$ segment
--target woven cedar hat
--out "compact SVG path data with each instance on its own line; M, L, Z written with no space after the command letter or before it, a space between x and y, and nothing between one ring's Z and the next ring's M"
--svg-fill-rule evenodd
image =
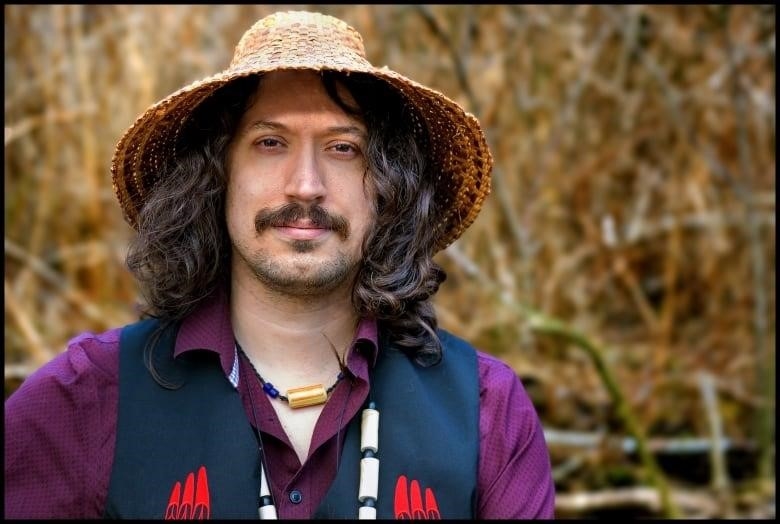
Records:
M428 141L427 153L429 170L436 178L435 200L441 215L434 226L438 229L437 251L449 245L474 221L490 189L490 176L493 160L478 120L444 95L385 67L374 67L366 58L361 35L343 21L330 16L308 12L278 12L259 20L244 34L236 47L232 61L226 70L182 88L148 108L125 133L118 142L111 166L114 189L127 221L133 228L138 228L138 216L148 194L159 178L161 159L174 155L178 134L194 109L218 88L239 77L285 69L326 70L345 72L366 73L385 81L399 91L413 107L427 129Z

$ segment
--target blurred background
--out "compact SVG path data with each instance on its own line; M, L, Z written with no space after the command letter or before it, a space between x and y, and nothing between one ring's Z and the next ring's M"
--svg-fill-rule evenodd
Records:
M775 7L758 5L406 6L259 6L5 5L5 23L5 398L35 369L65 349L68 340L84 330L98 331L135 321L136 287L123 262L130 233L113 194L109 168L115 142L147 107L182 86L226 68L241 34L256 20L276 9L312 9L342 18L363 33L368 57L454 98L483 122L495 159L493 190L474 226L436 258L449 275L436 299L440 324L512 364L539 409L552 456L560 517L628 516L773 518L775 514Z

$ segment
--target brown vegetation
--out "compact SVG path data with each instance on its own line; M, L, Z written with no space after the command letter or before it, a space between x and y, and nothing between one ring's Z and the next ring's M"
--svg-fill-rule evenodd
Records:
M540 411L553 455L561 515L597 514L616 507L642 514L774 517L775 165L775 7L755 5L715 6L384 6L316 6L348 21L363 33L369 58L447 93L483 120L496 161L493 191L480 217L459 241L437 257L450 274L436 300L441 324L507 360L524 380ZM270 12L275 6L216 6L5 6L5 397L32 371L64 348L69 338L84 330L98 331L134 320L135 285L122 263L130 232L115 201L108 168L115 141L146 107L179 87L226 67L236 42L250 22Z

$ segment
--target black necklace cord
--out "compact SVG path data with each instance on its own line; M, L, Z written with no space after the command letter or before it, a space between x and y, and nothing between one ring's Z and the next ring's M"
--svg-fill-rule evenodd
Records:
M249 397L254 423L254 429L258 444L260 455L260 464L261 484L258 500L258 514L261 519L277 519L276 506L270 477L267 473L269 470L261 435L260 427L257 418L256 408L253 397L251 385L246 377L245 368L239 358L240 373L245 383ZM241 349L236 341L237 350Z

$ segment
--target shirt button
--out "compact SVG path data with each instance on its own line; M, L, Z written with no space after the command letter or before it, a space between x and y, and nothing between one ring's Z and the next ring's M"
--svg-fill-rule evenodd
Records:
M302 493L298 490L292 490L289 494L289 498L292 503L294 504L298 504L302 502Z

